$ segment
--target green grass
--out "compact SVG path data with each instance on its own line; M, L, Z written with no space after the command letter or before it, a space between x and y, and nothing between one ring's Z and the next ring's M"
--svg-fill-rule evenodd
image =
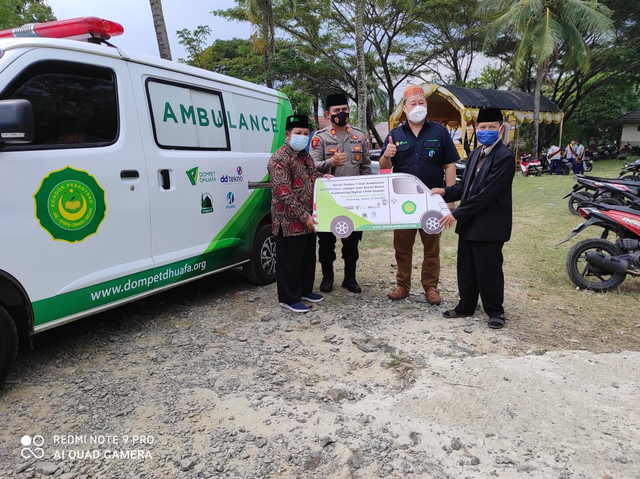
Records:
M390 354L393 359L388 363L387 368L396 367L406 363L411 363L411 359L397 354L392 353Z
M617 351L625 349L640 350L640 278L628 277L619 288L608 293L599 293L577 290L566 273L565 261L568 250L581 239L600 236L602 228L590 227L565 244L558 246L583 219L570 213L564 195L570 192L574 184L573 175L561 176L523 177L518 171L513 182L514 219L512 237L504 247L505 303L507 315L513 319L507 326L522 340L530 343L533 350L573 349L584 348L596 351ZM391 233L364 235L361 257L370 264L369 274L377 280L394 278L395 270L389 266L395 263ZM444 290L456 290L456 274L457 236L452 228L443 233L441 243L441 282ZM595 163L591 176L617 177L624 162L617 160L604 160ZM414 262L421 262L422 256L418 238L414 251ZM442 296L448 306L453 306L451 295ZM419 280L419 269L414 269L414 284Z

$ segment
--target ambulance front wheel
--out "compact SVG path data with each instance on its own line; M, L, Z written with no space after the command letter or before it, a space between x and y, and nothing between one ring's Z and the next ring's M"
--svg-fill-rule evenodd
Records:
M276 249L275 238L272 233L271 224L267 223L259 227L256 233L252 247L250 261L242 266L244 273L250 283L261 285L271 284L276 281Z
M16 326L9 314L0 305L0 386L3 384L11 369L12 368L16 358L18 349L18 336Z
M422 216L421 223L422 229L429 234L437 234L441 232L443 228L440 224L440 219L444 218L440 212L436 211L428 211Z
M337 216L331 223L330 229L336 237L341 238L345 238L349 236L353 232L354 228L353 223L351 219L345 216Z

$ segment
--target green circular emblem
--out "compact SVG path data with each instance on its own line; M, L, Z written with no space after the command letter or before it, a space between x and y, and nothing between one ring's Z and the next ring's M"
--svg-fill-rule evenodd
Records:
M417 207L415 203L411 201L407 201L402 205L402 209L405 214L412 214L416 211Z
M36 217L42 227L56 240L71 242L81 241L91 235L96 233L105 216L106 210L105 193L94 177L87 172L68 167L52 172L42 180L41 184L34 196L35 201Z

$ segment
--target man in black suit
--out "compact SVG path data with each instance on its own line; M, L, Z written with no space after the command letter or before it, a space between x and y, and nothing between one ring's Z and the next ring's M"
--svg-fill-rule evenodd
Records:
M457 221L456 232L459 236L457 266L457 271L460 300L456 307L443 313L446 319L473 315L480 295L485 312L489 315L489 327L498 329L503 327L506 319L504 313L504 277L502 269L503 259L502 250L504 243L510 239L512 224L512 183L515 172L515 159L513 153L500 139L505 127L501 110L492 108L479 110L476 129L477 139L482 145L471 152L467 166L461 182L449 187L432 189L430 194L441 194L447 202L460 200L460 206L439 221L445 228Z

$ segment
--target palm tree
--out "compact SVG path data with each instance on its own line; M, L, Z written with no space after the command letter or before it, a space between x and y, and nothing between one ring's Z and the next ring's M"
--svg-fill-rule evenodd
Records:
M167 60L171 60L172 59L170 47L163 13L161 0L150 0L150 4L156 33L160 57Z
M275 23L273 7L274 7L272 0L246 0L245 5L245 13L248 20L252 23L254 30L252 41L258 52L263 55L266 78L266 83L269 88L273 88L273 82L271 74L271 59L275 54Z
M355 0L355 26L356 52L357 104L362 112L366 113L367 109L366 75L365 68L364 37L364 0ZM358 114L358 127L367 132L367 114Z
M514 58L515 70L522 71L531 60L536 67L536 81L534 99L533 140L534 153L538 155L541 86L548 73L552 59L561 57L566 64L576 70L586 71L589 67L589 49L584 37L604 39L614 31L608 15L610 10L595 0L482 0L479 7L480 13L498 17L488 26L484 46L485 51L496 43L502 34L514 34L519 42Z

